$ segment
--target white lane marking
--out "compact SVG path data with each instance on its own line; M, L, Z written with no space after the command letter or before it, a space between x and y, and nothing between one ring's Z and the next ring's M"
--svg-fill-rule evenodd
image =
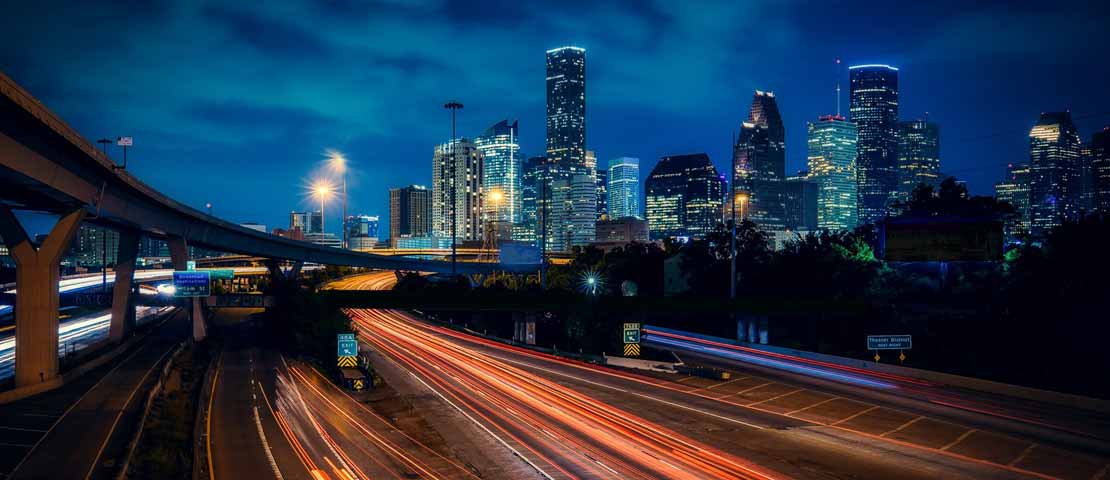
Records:
M0 426L0 429L8 430L21 431L44 433L48 430L17 427Z
M284 480L269 445L260 420L257 404L251 408L253 408L254 421L268 461L276 478L280 480Z
M965 439L973 433L977 431L976 429L969 429L957 438L951 442L939 449L945 451L956 445Z
M573 379L582 382L651 400L660 403L734 423L761 430L766 428L761 426L749 423L735 418L729 417L659 398L637 392L631 391L618 387L604 384L565 373L533 365L526 362L519 361L492 354L486 354L492 357L510 363Z

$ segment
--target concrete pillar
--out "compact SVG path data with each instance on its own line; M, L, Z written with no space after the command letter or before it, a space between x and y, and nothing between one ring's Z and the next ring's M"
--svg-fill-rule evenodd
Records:
M135 326L135 301L133 285L134 273L139 241L139 232L131 229L120 229L119 234L119 241L115 271L115 279L112 306L112 314L109 332L109 339L113 342L118 342L130 335Z
M16 388L54 379L58 374L58 330L59 296L58 283L60 279L59 264L61 258L69 248L86 213L83 208L61 217L41 246L37 250L10 208L0 205L0 232L17 266L16 279L17 289L15 311L16 324L15 379Z
M206 337L207 331L202 303L200 298L187 299L189 312L192 319L192 329L194 341L203 341ZM187 243L184 238L174 237L167 238L167 243L171 258L171 262L175 270L186 270L189 257L189 252Z

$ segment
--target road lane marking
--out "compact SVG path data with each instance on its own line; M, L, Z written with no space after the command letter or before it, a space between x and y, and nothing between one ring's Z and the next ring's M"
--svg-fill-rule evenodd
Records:
M840 424L851 420L864 414L879 408L879 406L872 406L835 422L828 424L830 426L835 426Z
M778 399L804 391L805 390L800 388L777 396L776 396L760 401L748 404L748 406L752 406L767 402Z
M1039 445L1035 443L1031 443L1019 456L1006 465L1013 466L1026 458L1032 450Z
M902 430L907 427L925 418L924 416L919 416L906 422L892 430L890 430L879 435L881 437L886 437L886 436L897 432Z
M47 430L27 428L16 427L12 427L0 426L0 429L9 430L21 431L34 432L43 433L47 432Z
M750 392L755 390L772 384L774 382L768 382L762 384L751 387L747 389L743 390L727 395L717 398L722 399L739 395Z
M940 450L945 451L956 445L965 439L973 433L977 431L977 429L969 429L951 442L940 448Z
M735 379L720 383L706 387L705 386L705 390L709 390L718 387L722 386L741 380L749 378L751 378L747 376L743 376L745 377L740 377Z
M837 399L842 397L833 396L833 397L826 399L805 407L789 412L785 413L785 415L791 415L819 406Z
M254 419L261 442L268 461L275 476L279 480L283 480L283 477L277 464L267 440L260 418L257 405L252 406Z
M24 444L4 443L0 443L0 446L9 447L27 448L31 448L35 446L36 445L30 444Z

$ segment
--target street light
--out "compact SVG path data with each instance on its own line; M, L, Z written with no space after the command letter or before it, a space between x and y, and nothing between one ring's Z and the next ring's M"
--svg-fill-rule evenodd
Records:
M451 150L451 192L450 196L451 202L451 210L452 252L451 257L452 273L453 277L457 272L456 264L457 256L457 234L456 195L456 165L457 161L456 154L456 112L464 107L462 103L456 101L452 101L445 104L444 108L451 110L451 138L448 145Z
M735 299L736 293L736 263L737 249L736 242L737 228L736 207L739 202L740 208L740 219L743 220L744 214L744 204L748 199L748 194L741 192L735 192L735 185L733 185L733 193L731 201L731 216L730 257L730 299Z
M319 198L321 215L321 224L320 233L324 234L324 208L326 199L332 195L335 189L329 184L322 180L315 183L312 188L313 195Z
M341 218L343 247L348 249L348 234L346 226L347 216L347 206L348 200L346 171L347 173L347 160L343 154L335 150L328 150L327 152L329 165L333 171L341 176L342 182L343 209Z

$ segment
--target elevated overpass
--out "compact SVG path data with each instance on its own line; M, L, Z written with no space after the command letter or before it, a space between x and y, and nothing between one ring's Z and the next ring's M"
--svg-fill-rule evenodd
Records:
M58 296L59 262L83 221L114 229L120 232L116 283L113 296L113 338L117 341L134 327L134 312L131 283L140 234L167 240L175 269L184 269L190 246L295 263L294 272L305 262L395 270L470 273L498 271L526 272L538 269L539 265L503 265L495 263L453 262L356 252L291 240L252 230L214 217L169 198L116 166L114 162L6 75L0 74L0 185L0 233L17 265L16 358L16 386L45 382L57 376ZM41 245L36 245L15 216L13 210L30 210L56 213L61 218ZM206 336L199 309L195 309L194 338Z

